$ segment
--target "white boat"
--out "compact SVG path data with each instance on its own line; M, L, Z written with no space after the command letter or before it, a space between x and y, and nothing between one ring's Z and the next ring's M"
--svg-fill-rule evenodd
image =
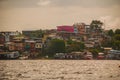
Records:
M0 59L15 59L19 58L20 54L18 51L14 51L16 52L1 52L0 55Z

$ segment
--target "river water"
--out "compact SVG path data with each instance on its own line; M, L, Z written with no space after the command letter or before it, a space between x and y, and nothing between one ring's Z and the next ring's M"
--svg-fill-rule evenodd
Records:
M120 80L120 61L114 60L115 61L109 60L0 60L0 80Z

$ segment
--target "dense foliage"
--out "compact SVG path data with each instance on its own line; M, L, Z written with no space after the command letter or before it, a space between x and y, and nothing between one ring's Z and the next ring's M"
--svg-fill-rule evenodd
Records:
M68 39L67 44L66 52L79 51L83 51L85 47L84 43L82 42L78 42L70 40L69 41Z
M109 30L107 34L109 37L109 39L107 39L103 42L102 46L105 47L112 47L113 49L120 50L120 29L116 29L115 31L111 30Z
M51 40L49 45L48 46L46 52L47 50L46 54L51 57L56 53L65 53L65 42L62 40L56 39L52 39L54 40Z
M90 25L90 28L92 32L102 32L102 27L103 23L101 21L97 20L93 20Z

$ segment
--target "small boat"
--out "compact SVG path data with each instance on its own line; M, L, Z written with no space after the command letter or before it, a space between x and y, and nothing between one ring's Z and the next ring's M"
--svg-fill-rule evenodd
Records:
M18 59L20 55L21 54L17 51L13 51L15 52L0 52L0 59Z

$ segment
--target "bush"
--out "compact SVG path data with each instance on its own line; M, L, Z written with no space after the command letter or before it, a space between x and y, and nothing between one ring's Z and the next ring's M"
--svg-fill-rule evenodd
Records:
M91 49L90 52L92 52L93 58L97 58L99 51L98 49Z

